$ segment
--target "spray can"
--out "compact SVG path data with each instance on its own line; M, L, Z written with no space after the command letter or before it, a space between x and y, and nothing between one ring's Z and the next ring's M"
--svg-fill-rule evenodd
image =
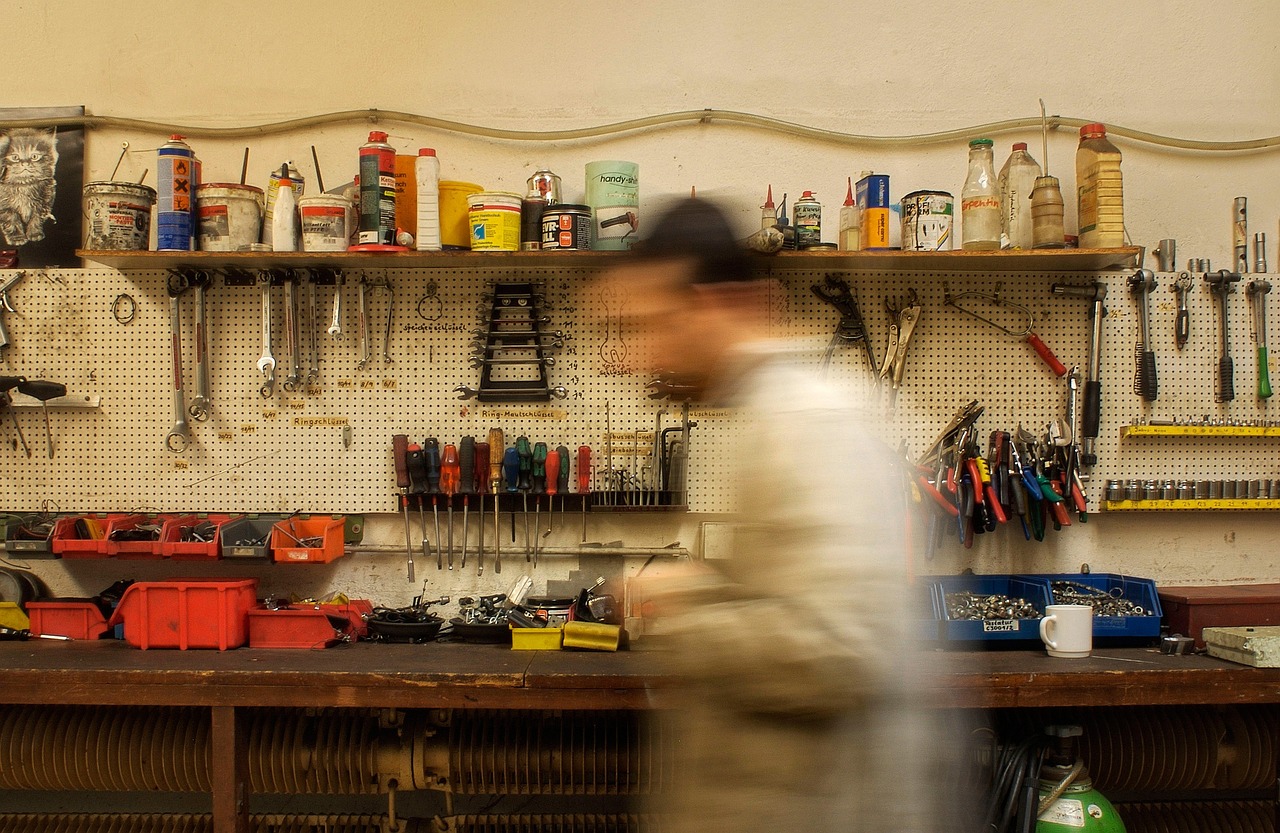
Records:
M157 249L163 251L190 251L194 249L196 227L193 210L193 199L198 180L194 150L183 141L184 137L174 133L158 150L157 231Z
M370 131L368 142L360 147L359 158L360 193L359 210L358 243L362 245L374 244L393 245L396 228L395 195L395 176L396 154L394 149L387 141L387 133L379 131Z
M821 243L821 220L822 206L811 191L802 191L802 196L793 203L793 214L796 237L796 249L802 250L814 247Z
M521 214L521 250L530 251L541 249L542 237L542 215L548 206L560 203L560 177L547 169L540 169L527 179L527 191L522 201Z

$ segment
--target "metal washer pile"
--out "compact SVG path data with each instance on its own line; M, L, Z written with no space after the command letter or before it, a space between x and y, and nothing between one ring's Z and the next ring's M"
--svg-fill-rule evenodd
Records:
M948 618L952 620L986 620L1029 619L1040 618L1041 614L1029 600L1021 598L1014 598L1000 594L981 594L968 591L949 592L945 596Z

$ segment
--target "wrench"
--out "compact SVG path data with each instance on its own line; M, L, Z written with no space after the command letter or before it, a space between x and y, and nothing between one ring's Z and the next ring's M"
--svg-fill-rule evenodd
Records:
M262 311L262 328L263 354L257 364L258 371L264 375L264 383L260 390L260 395L264 398L269 398L274 393L276 361L271 352L271 278L269 274L263 273L259 278L261 283Z
M341 285L335 285L332 306L332 315L331 322L327 331L330 336L336 339L342 337L341 318Z
M462 400L476 398L480 395L481 391L464 385L454 389L454 391L460 394L457 398ZM557 385L549 388L549 392L555 399L564 399L568 397L568 389L562 385Z
M170 302L174 389L173 400L176 418L174 427L165 437L165 446L171 453L180 453L185 450L189 442L189 431L185 406L182 373L180 297L190 286L186 275L174 272L169 275L167 286Z
M318 335L316 331L317 323L317 300L314 280L309 280L307 284L308 294L308 306L309 314L306 322L308 335L310 358L310 363L305 379L305 384L310 386L319 380Z
M295 392L300 385L302 376L301 355L299 341L299 326L297 318L297 303L296 280L291 272L285 279L285 322L287 345L292 371L283 383L284 390L288 392Z
M370 361L369 332L367 309L367 296L368 284L362 277L359 287L358 302L358 324L360 343L360 353L361 357L357 365L357 370L362 371L367 367Z
M196 421L205 422L210 418L211 400L209 394L209 374L206 306L206 295L208 283L207 277L202 275L200 280L196 285L196 318L195 347L196 355L195 364L196 392L188 412Z

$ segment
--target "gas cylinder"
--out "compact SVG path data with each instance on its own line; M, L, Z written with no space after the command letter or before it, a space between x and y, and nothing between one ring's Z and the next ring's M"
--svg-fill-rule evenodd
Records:
M1045 731L1054 741L1054 747L1047 754L1041 770L1038 790L1040 803L1055 792L1065 780L1071 779L1059 796L1038 815L1035 830L1039 833L1126 833L1125 826L1110 801L1093 787L1093 783L1081 760L1076 756L1074 740L1083 733L1080 726L1049 726Z

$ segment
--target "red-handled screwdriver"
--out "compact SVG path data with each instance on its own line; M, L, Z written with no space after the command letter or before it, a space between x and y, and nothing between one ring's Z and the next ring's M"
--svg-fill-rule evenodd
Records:
M406 457L411 493L417 496L415 500L420 517L421 545L424 560L429 560L430 554L430 545L427 535L427 527L425 519L425 494L428 488L427 479L427 468L425 454L421 446L412 441L408 446Z
M591 451L589 447L584 445L579 447L577 454L577 475L578 493L580 498L582 517L582 542L585 543L587 539L586 526L586 507L590 490L591 466Z
M439 443L436 438L428 438L425 442L424 454L427 492L432 495L433 512L436 535L437 570L443 570L443 554L439 524L438 507L438 499L441 461Z
M549 498L549 525L544 537L552 531L554 524L554 498L558 491L558 479L560 471L560 452L558 448L548 450L545 462L546 479L545 484L545 490Z
M477 442L475 446L473 479L478 493L479 513L477 552L478 556L477 575L483 575L484 533L484 511L485 503L484 498L489 471L489 453L490 445L486 442Z
M448 568L452 571L454 563L453 517L453 496L457 491L460 475L460 466L457 448L452 444L445 444L441 459L440 488L447 500L448 546Z

